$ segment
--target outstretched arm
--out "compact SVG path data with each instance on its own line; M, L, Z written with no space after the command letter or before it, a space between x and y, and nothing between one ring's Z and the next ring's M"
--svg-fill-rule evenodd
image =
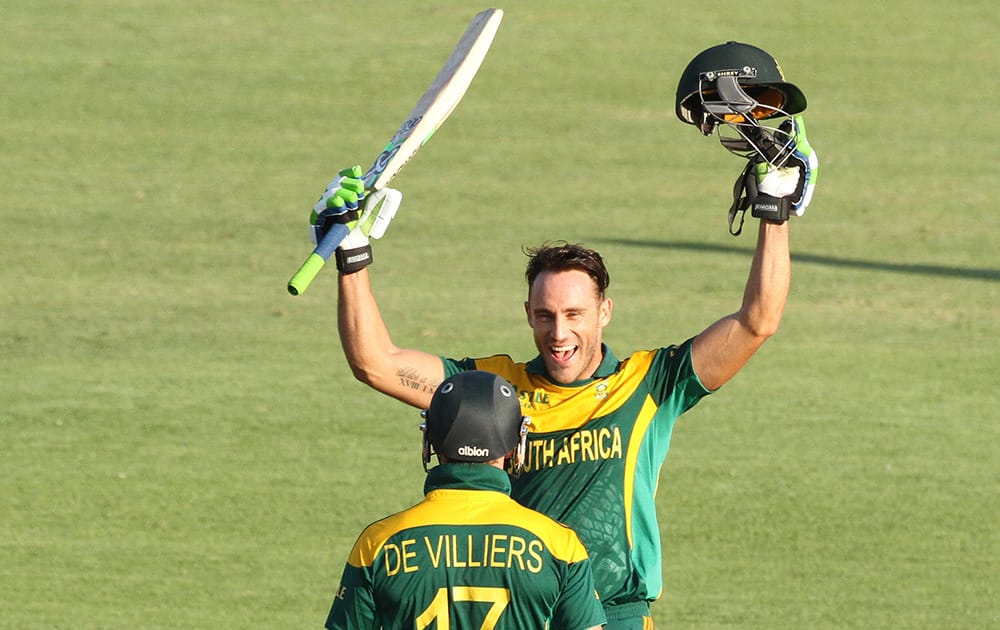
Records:
M400 192L387 188L374 192L366 191L360 165L340 170L313 208L310 217L314 242L320 242L332 225L346 224L350 231L337 247L335 260L339 274L338 330L346 358L356 378L376 390L419 408L427 408L435 388L443 380L444 366L438 357L418 351L398 348L392 342L371 289L368 268L373 261L369 238L381 238L395 214L401 199Z
M819 162L815 152L807 139L803 118L800 114L781 126L782 133L788 134L783 166L775 165L759 156L751 159L752 168L744 185L744 192L749 192L747 200L753 211L752 215L761 219L756 248L740 310L716 322L695 338L692 349L692 361L695 372L707 388L716 390L732 378L767 339L778 330L790 284L789 217L802 215L810 203L817 178Z
M740 310L722 318L707 328L694 339L692 349L692 361L695 372L706 387L712 390L719 388L728 381L741 369L767 338L777 331L786 301L790 283L789 222L778 223L761 220L756 248Z
M339 278L338 329L345 356L356 378L375 389L405 403L424 409L428 407L434 390L444 378L444 368L440 357L422 351L400 348L393 343L372 292L368 268L351 274L341 274Z

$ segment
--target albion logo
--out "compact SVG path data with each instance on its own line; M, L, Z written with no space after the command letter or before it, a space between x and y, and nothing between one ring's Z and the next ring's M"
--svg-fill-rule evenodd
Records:
M489 449L472 446L463 446L458 449L458 454L463 456L482 457L488 457L490 454Z

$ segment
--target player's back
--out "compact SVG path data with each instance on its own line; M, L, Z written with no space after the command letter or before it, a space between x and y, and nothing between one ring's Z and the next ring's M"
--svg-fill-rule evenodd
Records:
M333 603L328 628L369 627L360 619L351 621L344 613L358 608L355 598L370 598L378 628L481 628L514 629L552 627L588 627L602 623L603 613L596 596L586 551L574 531L539 513L517 504L502 491L441 487L429 491L422 503L368 526L354 546L338 597L344 604ZM505 476L501 470L484 466L466 466L465 470Z

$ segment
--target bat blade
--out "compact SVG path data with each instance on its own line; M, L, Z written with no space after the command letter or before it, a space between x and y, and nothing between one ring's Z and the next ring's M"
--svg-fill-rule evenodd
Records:
M464 96L487 54L503 17L503 10L494 8L483 11L475 16L440 71L381 153L363 177L367 189L377 190L385 186L446 120Z
M502 9L492 8L478 13L472 20L440 71L364 176L366 192L383 189L448 118L464 96L490 48L503 17ZM330 230L288 283L288 292L294 296L303 293L346 235L347 230Z

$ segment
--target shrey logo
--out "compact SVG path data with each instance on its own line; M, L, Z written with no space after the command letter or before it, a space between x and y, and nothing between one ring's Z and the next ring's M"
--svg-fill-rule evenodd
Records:
M463 456L482 457L489 457L489 449L472 446L463 446L458 449L458 454Z

